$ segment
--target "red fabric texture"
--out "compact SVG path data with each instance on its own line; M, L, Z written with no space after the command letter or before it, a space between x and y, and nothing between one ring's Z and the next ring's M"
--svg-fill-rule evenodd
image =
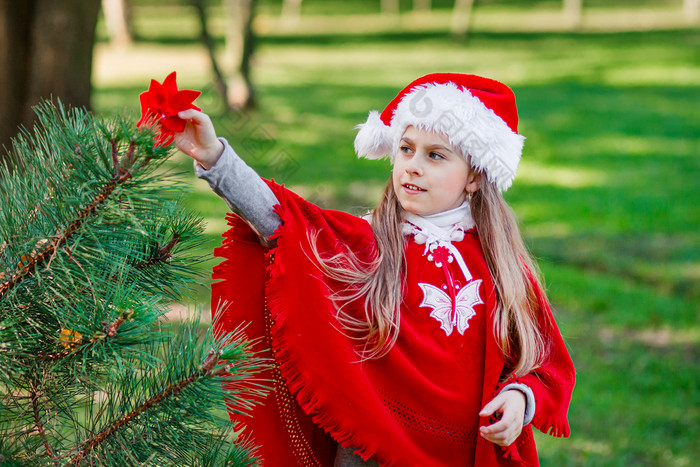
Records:
M496 305L496 294L474 230L470 231L457 245L475 281L480 279L479 294L484 303L477 304L463 336L455 330L448 335L421 302L423 295L419 283L446 289L444 270L423 257L423 246L410 241L406 251L408 269L399 340L389 354L380 359L360 362L355 351L355 343L339 330L333 305L327 297L330 284L310 258L308 232L317 232L317 249L325 257L350 249L362 259L371 259L377 250L369 223L346 213L320 209L273 183L269 184L280 203L278 211L283 223L276 235L277 247L270 251L263 248L250 228L237 217L228 218L232 227L215 255L225 259L213 273L212 304L218 333L225 333L248 321L248 337L260 337L259 350L269 357L274 367L264 376L273 382L274 390L249 418L234 413L230 414L260 446L264 466L316 465L332 467L336 442L356 448L357 454L388 466L426 466L475 465L484 466L539 465L531 429L528 425L515 443L506 450L479 437L478 427L492 422L478 417L478 411L496 395L505 382L499 381L506 362L492 335L492 313ZM551 361L534 374L518 379L532 388L538 405L533 425L556 436L568 436L569 429L566 417L574 381L574 369L558 330L554 324L548 328L552 343ZM450 266L459 288L467 284L458 267ZM545 301L546 322L554 323Z

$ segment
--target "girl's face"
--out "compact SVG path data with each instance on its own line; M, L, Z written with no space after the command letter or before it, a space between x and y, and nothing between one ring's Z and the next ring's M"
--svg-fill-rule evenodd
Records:
M400 141L392 172L393 186L402 207L408 212L423 216L440 213L460 206L466 199L467 191L474 192L478 187L479 176L471 170L460 150L452 146L443 134L422 130L409 126L405 131Z

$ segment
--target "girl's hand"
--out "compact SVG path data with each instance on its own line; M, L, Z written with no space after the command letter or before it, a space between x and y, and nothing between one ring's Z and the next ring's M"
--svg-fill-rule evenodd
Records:
M194 159L203 167L208 170L214 166L223 152L224 147L222 142L218 140L212 123L208 115L193 109L188 109L178 113L179 117L187 121L187 124L183 132L174 134L174 141L177 147L186 154Z
M497 396L484 407L479 414L482 417L489 417L497 413L501 415L498 421L490 425L481 427L480 432L481 436L489 441L502 446L508 446L514 442L520 434L522 430L526 405L526 398L524 394L518 390L507 390Z

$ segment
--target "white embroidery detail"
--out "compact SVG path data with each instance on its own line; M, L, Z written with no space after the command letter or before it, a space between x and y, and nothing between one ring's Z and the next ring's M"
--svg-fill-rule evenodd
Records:
M479 294L479 286L483 280L479 279L470 282L465 286L460 289L456 295L456 303L454 316L452 316L452 306L450 297L446 292L431 284L425 283L418 283L419 287L424 291L424 298L419 306L431 307L430 316L434 318L440 323L440 327L444 330L447 336L451 334L456 326L458 333L464 336L464 333L469 326L468 321L475 315L474 306L484 303Z

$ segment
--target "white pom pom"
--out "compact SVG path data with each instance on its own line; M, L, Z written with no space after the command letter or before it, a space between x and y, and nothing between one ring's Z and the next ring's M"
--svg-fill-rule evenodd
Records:
M355 151L358 157L364 157L370 159L380 159L386 157L391 151L391 136L390 127L385 125L381 119L380 114L376 111L371 111L365 123L356 126L359 130L354 142Z

